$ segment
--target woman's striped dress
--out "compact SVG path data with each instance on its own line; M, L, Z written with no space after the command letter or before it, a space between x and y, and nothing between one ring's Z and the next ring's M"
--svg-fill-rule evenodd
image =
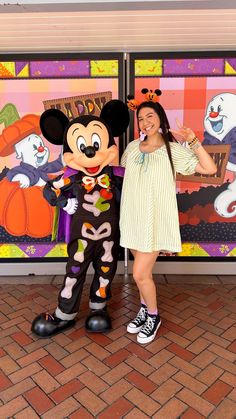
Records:
M162 251L177 252L181 252L181 243L176 195L176 185L165 145L151 153L142 153L139 148L140 140L133 140L127 147L121 159L121 165L126 168L121 199L121 208L120 221L121 239L120 243L122 247L138 250L142 252ZM172 155L175 171L184 175L194 174L198 159L194 153L190 150L177 143L170 143Z

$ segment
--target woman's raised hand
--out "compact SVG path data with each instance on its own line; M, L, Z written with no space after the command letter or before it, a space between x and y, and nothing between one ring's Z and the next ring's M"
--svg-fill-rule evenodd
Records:
M196 136L193 130L181 124L179 120L176 117L176 123L179 129L180 130L177 130L169 129L170 132L178 137L179 137L178 140L180 139L181 142L191 142Z

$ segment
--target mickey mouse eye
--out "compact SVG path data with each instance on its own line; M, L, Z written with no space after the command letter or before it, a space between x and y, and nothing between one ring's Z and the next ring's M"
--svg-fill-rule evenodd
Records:
M86 142L84 138L85 137L79 136L77 140L77 147L80 152L84 153L85 151L86 146Z
M92 145L96 151L100 149L101 145L101 140L98 134L94 133L93 135L92 133Z

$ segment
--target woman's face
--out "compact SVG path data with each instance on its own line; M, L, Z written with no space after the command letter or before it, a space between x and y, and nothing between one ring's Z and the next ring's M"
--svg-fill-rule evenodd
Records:
M138 122L140 130L145 134L145 135L150 136L157 134L160 127L160 119L155 110L150 107L151 108L147 107L141 109L138 115Z

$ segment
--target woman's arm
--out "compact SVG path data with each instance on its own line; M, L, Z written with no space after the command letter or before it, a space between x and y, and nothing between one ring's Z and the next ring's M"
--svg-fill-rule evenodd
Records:
M199 162L196 166L195 171L201 174L212 175L217 172L217 168L213 160L209 154L204 148L196 136L193 130L184 126L182 126L178 120L175 120L180 130L175 130L169 129L173 134L179 136L181 140L188 143L190 148L198 158Z
M201 144L200 141L198 147L193 150L196 156L198 157L199 161L195 169L197 173L209 175L212 175L216 173L217 172L217 168L212 158L211 157Z

